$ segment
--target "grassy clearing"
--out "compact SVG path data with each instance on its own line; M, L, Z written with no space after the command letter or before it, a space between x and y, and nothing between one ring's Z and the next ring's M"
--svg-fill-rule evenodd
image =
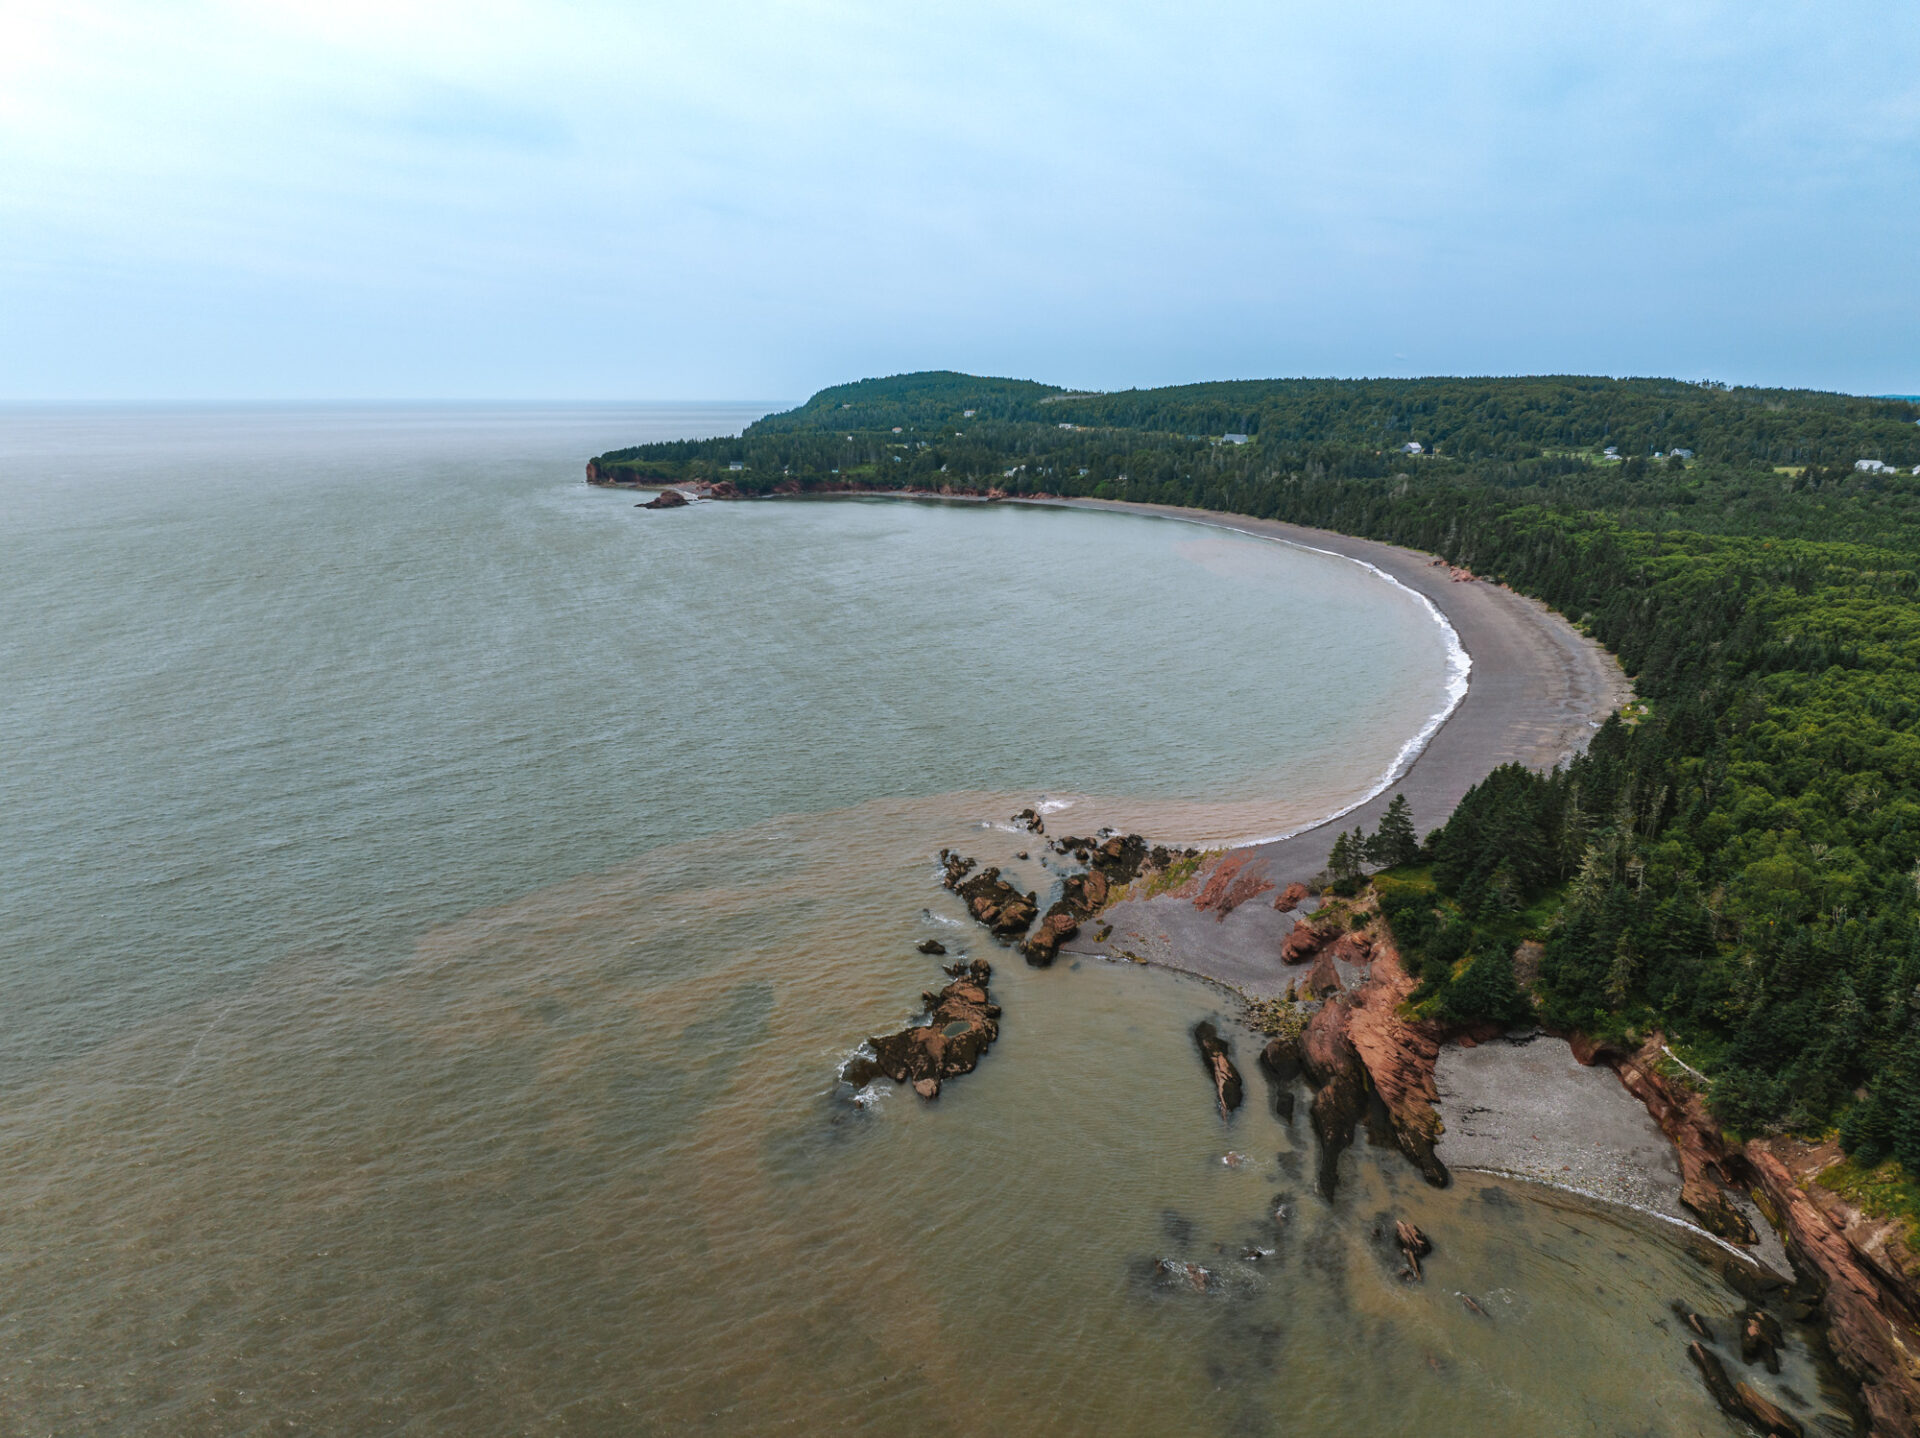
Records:
M1902 1225L1904 1243L1910 1253L1920 1254L1920 1185L1892 1159L1865 1170L1851 1158L1844 1158L1821 1172L1815 1181L1873 1217L1894 1220Z

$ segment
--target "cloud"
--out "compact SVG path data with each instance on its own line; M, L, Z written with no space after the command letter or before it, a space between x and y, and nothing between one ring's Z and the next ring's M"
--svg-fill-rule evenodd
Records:
M759 4L115 3L83 2L0 12L0 394L791 395L852 374L948 363L1106 385L1244 373L1593 369L1916 389L1907 355L1920 295L1908 239L1920 217L1920 83L1908 71L1920 17L1865 5L1319 5Z

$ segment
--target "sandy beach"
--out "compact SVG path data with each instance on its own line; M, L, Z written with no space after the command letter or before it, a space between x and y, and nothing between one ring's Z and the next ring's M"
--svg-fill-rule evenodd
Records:
M1633 697L1630 685L1614 657L1543 604L1482 580L1462 581L1430 555L1386 544L1273 521L1162 506L1075 500L1058 503L1122 510L1190 521L1330 552L1370 565L1431 602L1449 622L1472 663L1465 695L1397 782L1346 815L1276 841L1249 845L1243 873L1263 878L1278 888L1320 872L1338 832L1358 825L1372 830L1394 794L1406 795L1418 834L1442 824L1467 790L1500 764L1517 761L1542 770L1580 753L1599 724ZM1278 949L1294 920L1265 903L1245 903L1223 918L1172 896L1115 905L1103 917L1113 930L1103 943L1086 932L1066 947L1073 951L1130 957L1210 978L1249 996L1278 995L1294 975L1279 962Z

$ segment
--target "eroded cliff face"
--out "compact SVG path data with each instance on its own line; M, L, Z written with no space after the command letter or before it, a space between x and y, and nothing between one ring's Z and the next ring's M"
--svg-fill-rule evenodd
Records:
M1819 1174L1841 1157L1835 1144L1812 1145L1790 1138L1753 1139L1738 1147L1728 1142L1697 1092L1663 1074L1664 1037L1656 1032L1631 1054L1573 1035L1574 1055L1583 1063L1608 1063L1674 1142L1684 1181L1681 1200L1709 1230L1735 1243L1752 1243L1756 1235L1726 1197L1729 1187L1743 1184L1780 1233L1796 1267L1818 1281L1829 1344L1840 1367L1858 1383L1875 1434L1913 1438L1920 1430L1920 1269L1894 1225L1875 1221L1817 1182Z

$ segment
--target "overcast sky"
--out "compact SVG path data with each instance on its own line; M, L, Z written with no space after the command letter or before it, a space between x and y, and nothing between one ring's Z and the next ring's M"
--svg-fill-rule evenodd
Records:
M956 368L1106 388L1224 377L1578 371L1920 393L1920 7L1909 3L1364 3L945 4L935 0L583 4L416 0L0 0L0 398L799 398L829 382L911 369Z

